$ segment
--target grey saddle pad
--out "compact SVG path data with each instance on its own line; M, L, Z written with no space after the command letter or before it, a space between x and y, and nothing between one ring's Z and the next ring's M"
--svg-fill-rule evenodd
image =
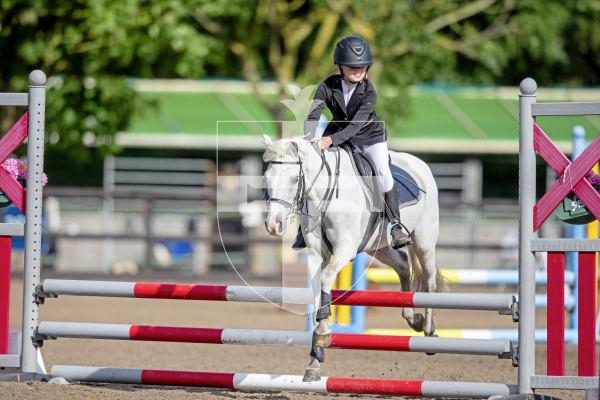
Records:
M400 208L417 203L421 198L422 192L411 175L403 169L393 164L390 165L391 171L395 181L398 183L399 193Z

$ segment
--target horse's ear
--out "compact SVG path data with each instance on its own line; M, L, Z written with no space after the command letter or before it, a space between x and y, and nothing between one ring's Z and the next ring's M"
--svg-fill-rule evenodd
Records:
M290 143L294 153L293 156L299 156L300 154L300 150L301 146L300 145L296 140L292 140Z
M273 143L271 138L268 135L264 134L263 135L263 141L264 145L268 148L272 146Z

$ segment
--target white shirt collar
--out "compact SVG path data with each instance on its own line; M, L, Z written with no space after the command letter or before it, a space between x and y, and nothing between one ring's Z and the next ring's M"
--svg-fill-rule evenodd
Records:
M350 83L342 79L341 84L342 82L342 87L345 105L347 106L352 95L358 84L358 82L356 83Z

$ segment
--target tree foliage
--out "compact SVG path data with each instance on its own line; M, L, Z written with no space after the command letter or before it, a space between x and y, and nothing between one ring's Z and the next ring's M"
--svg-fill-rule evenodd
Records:
M196 77L203 73L211 48L220 47L218 40L195 30L190 24L181 23L191 18L183 1L164 1L158 2L133 0L121 2L92 0L86 1L0 0L1 9L0 16L0 91L26 90L28 71L40 67L50 76L47 103L47 132L51 146L67 152L73 160L85 160L89 155L88 146L94 142L104 151L114 151L113 139L116 132L126 128L133 113L149 106L138 101L127 80L129 76L144 77L179 76Z
M387 121L398 119L407 108L407 86L418 82L473 83L515 85L525 76L532 75L545 85L598 85L600 80L600 3L596 0L557 1L519 0L371 0L367 2L344 0L130 0L126 1L88 0L50 2L42 0L0 0L0 91L25 90L28 71L41 67L51 78L48 96L47 130L51 144L76 159L85 159L89 143L96 143L105 151L114 151L114 134L126 128L133 114L152 106L138 101L128 82L128 77L163 78L220 76L244 78L255 85L258 99L280 120L285 114L285 105L260 94L258 83L266 79L275 80L281 98L290 98L287 84L314 85L335 70L330 56L335 42L344 35L354 33L364 36L372 45L376 61L369 73L380 91L379 109Z

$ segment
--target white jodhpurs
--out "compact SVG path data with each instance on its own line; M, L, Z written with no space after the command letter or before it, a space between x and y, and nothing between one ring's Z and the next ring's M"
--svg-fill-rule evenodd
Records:
M379 180L380 186L383 192L388 192L394 187L394 180L389 165L389 155L387 142L364 146L358 146L358 149L368 157L375 167L377 176Z

